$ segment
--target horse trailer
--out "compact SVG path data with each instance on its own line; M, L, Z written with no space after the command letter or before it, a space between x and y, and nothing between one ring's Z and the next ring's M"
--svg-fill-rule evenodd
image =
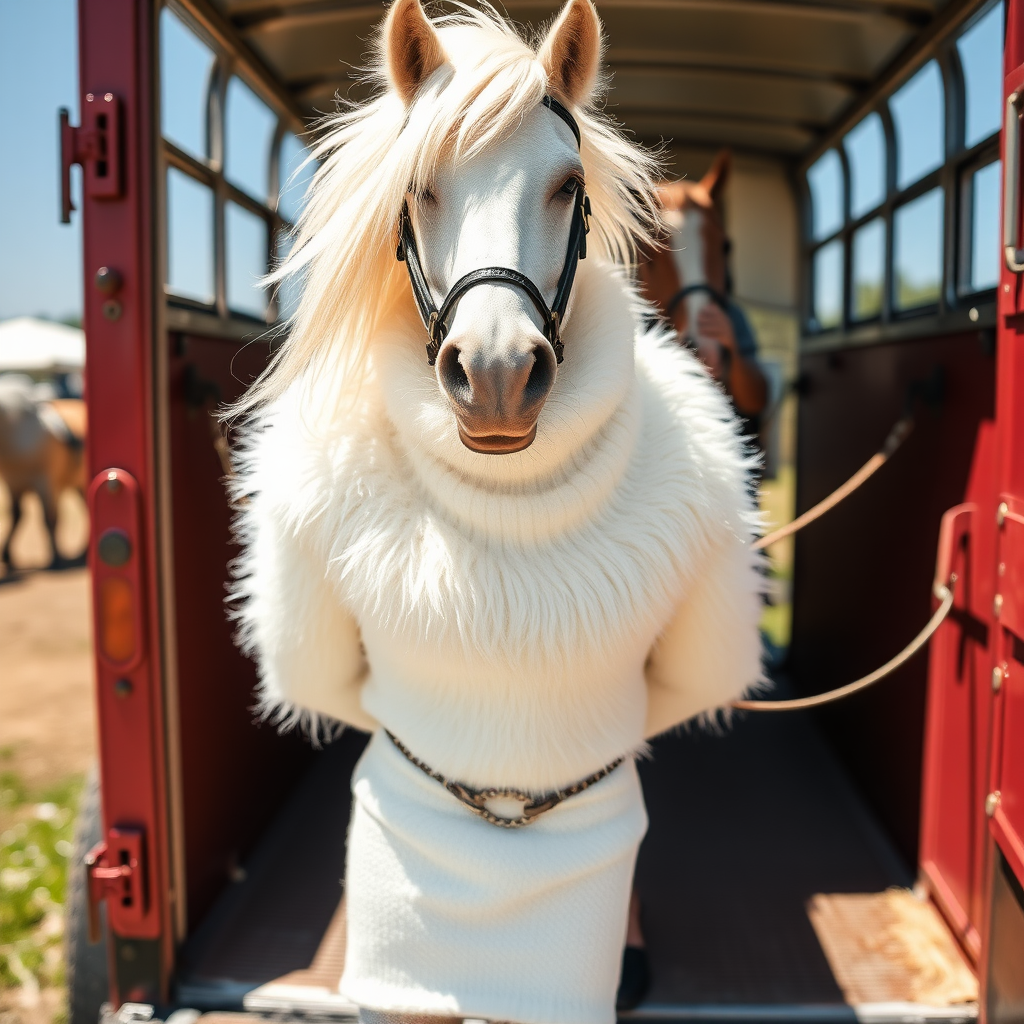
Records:
M794 540L789 652L777 667L778 696L818 694L881 665L911 639L934 611L933 575L957 574L954 607L927 650L869 691L815 712L737 716L720 735L697 729L658 738L640 767L651 823L636 867L653 982L645 1000L623 1018L656 1021L1024 1021L1024 268L1020 121L1024 103L1024 0L598 0L613 78L608 107L641 141L664 146L675 176L700 177L720 146L733 150L735 169L726 211L737 300L760 312L759 332L793 336L775 372L795 450L795 511L805 511L835 489L877 449L893 422L912 415L915 427L885 469ZM63 217L71 217L70 166L82 165L90 543L100 747L99 788L83 807L69 934L72 1024L88 1024L106 999L124 1021L186 1009L274 1017L351 1018L355 1010L336 993L345 954L344 864L350 776L365 737L349 731L322 748L253 718L255 667L236 650L223 602L233 542L223 478L231 466L216 412L263 369L294 296L253 285L286 250L302 198L306 133L336 101L363 98L356 69L385 5L364 0L79 0L80 126L62 118ZM841 941L825 949L819 919L836 895L880 894L912 889L977 990L948 1000L876 997L878 977L843 982ZM554 0L506 0L512 18L536 25L556 12Z

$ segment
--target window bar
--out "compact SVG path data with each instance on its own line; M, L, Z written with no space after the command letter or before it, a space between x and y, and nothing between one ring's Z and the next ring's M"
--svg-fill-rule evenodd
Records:
M964 126L964 90L963 79L954 41L952 46L945 46L936 56L943 83L944 111L944 163L939 175L943 190L943 241L942 280L939 299L940 314L957 307L957 277L956 273L957 243L960 222L958 206L958 168L954 161L963 148Z
M812 271L813 255L810 242L813 220L812 200L809 183L805 174L795 175L799 214L801 219L800 246L801 257L800 280L800 298L801 328L803 332L808 332L813 316L813 275Z
M880 322L885 325L893 320L894 304L893 294L894 284L893 263L894 259L893 204L896 191L897 167L896 134L890 111L886 102L881 102L876 108L882 123L885 142L885 194L880 210L884 225L885 235L884 262L882 280L882 299L880 315Z
M276 266L280 235L283 228L279 210L282 184L280 169L280 157L283 140L287 130L283 120L279 117L270 148L270 165L268 177L268 203L271 213L268 220L267 255L266 264L268 272ZM279 287L265 288L267 323L276 323L280 317L278 294Z
M850 223L850 217L852 206L852 184L850 164L844 144L840 143L836 148L839 155L842 178L842 224L837 237L841 240L842 263L842 276L840 292L840 312L839 321L835 329L842 333L848 330L852 322L852 295L853 287L852 264L852 233Z
M226 257L226 211L227 188L225 176L226 157L225 144L226 95L232 69L232 59L218 47L217 74L211 95L210 112L211 155L217 172L214 187L214 206L215 212L214 237L215 303L218 316L226 318L229 314L227 302Z

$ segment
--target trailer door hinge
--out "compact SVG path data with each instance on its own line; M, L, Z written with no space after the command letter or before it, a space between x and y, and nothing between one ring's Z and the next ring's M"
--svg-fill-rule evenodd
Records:
M59 110L61 178L61 223L70 223L70 214L75 208L71 199L70 170L74 163L83 167L83 188L86 198L115 199L123 196L122 123L121 101L112 93L86 93L81 114L81 126L71 126L67 107Z
M144 831L140 828L119 826L109 829L106 841L102 841L90 850L85 859L85 869L87 873L90 942L97 942L100 938L99 903L106 900L109 920L114 930L130 934L143 920L146 910L145 862L144 855Z

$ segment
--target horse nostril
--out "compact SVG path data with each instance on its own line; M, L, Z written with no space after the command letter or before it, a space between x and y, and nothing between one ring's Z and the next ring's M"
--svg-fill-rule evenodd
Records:
M523 395L523 404L529 406L539 402L543 402L552 386L556 370L556 360L550 345L538 345L533 349L534 362L525 385Z
M472 400L472 388L465 370L460 361L460 349L452 343L441 349L438 360L438 371L442 385L452 399L459 403L468 405Z

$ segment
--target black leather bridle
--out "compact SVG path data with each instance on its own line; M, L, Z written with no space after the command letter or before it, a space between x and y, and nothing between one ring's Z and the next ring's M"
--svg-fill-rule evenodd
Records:
M681 288L675 293L666 305L663 316L670 321L675 310L681 302L691 294L700 293L705 293L723 310L727 308L727 297L707 283L695 283Z
M406 263L414 297L429 338L426 348L429 365L434 366L440 348L451 327L451 322L458 304L467 291L480 284L491 282L511 284L523 290L542 316L544 336L552 346L558 364L563 361L563 345L560 332L579 261L587 256L586 237L589 231L590 205L583 181L577 180L574 198L574 207L565 262L550 308L535 283L516 269L501 267L486 267L469 272L454 284L438 308L435 304L421 264L407 202L403 204L400 220L397 259ZM542 103L564 121L571 129L579 147L581 143L580 130L573 116L564 106L551 96L544 96Z

